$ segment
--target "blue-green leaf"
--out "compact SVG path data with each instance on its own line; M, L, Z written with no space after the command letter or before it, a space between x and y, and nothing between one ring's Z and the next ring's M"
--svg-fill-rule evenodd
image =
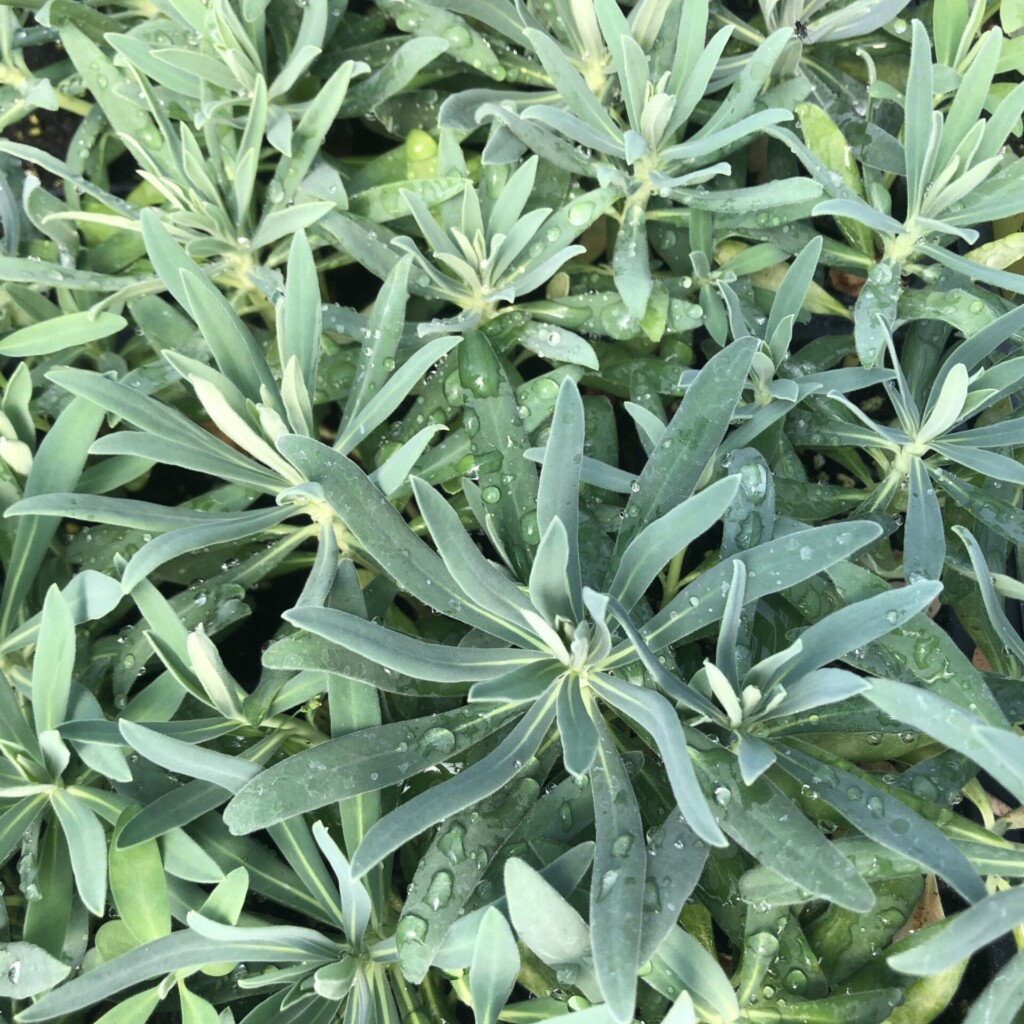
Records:
M44 949L30 942L4 942L0 955L0 997L17 1000L26 1000L45 992L59 984L71 971L70 967L51 955Z
M584 442L584 410L578 389L570 377L562 382L555 406L545 459L540 474L537 493L537 525L542 541L553 521L560 520L568 540L567 583L572 610L578 620L582 613L579 553L577 543L578 523L579 484Z
M0 355L22 358L46 355L86 344L109 336L123 329L128 324L124 318L116 314L80 312L40 322L10 333L0 341Z
M920 688L889 680L875 680L865 696L886 714L926 733L939 742L968 756L1000 782L1019 800L1024 801L1024 739L1008 729L990 725L970 712L933 693Z
M632 540L623 552L608 588L608 593L628 611L639 601L657 574L673 557L706 531L726 512L735 497L740 484L740 476L734 475L715 483L682 502L651 523Z
M596 840L590 899L591 941L595 971L601 991L616 1021L625 1024L634 1018L646 865L642 819L632 786L609 729L601 720L597 726L599 741L597 759L590 773L594 801Z
M515 985L520 965L520 957L516 943L506 918L497 910L492 907L486 911L480 923L469 972L469 982L476 1024L495 1024L498 1015Z
M364 550L406 591L430 607L442 607L455 618L514 643L522 641L522 631L510 629L491 614L477 608L452 577L441 558L410 530L402 517L356 465L341 454L313 439L290 435L278 440L278 449L312 481L321 485L325 499Z
M552 687L543 694L495 749L454 777L419 794L374 824L353 856L352 869L355 877L361 877L384 858L431 826L472 806L508 784L539 748L555 716L556 689Z
M32 669L32 711L37 732L54 729L65 721L67 711L75 659L75 624L66 601L58 588L53 586L48 590L44 603L37 647Z
M81 799L65 789L57 789L52 793L51 800L67 842L78 895L88 910L95 916L102 917L105 913L107 889L107 846L103 828L92 809Z
M650 734L665 763L665 767L674 795L689 826L705 841L716 846L726 846L726 839L714 819L696 777L682 727L676 714L667 700L652 690L623 682L603 674L590 682L594 691Z
M454 683L495 678L518 666L530 665L545 660L548 656L542 653L501 647L478 648L428 643L383 627L362 617L331 609L305 606L287 611L283 617L295 625L398 672L428 680Z
M935 930L935 934L909 949L892 956L889 961L892 967L906 974L919 975L931 975L958 963L1024 920L1024 887L1016 887L989 895Z
M566 770L576 777L582 777L589 771L598 752L598 730L592 718L582 689L576 680L570 679L563 682L559 688L556 708L558 729L563 751L563 760Z
M101 964L51 992L22 1012L21 1019L28 1024L51 1020L87 1008L145 980L179 970L189 970L220 962L295 963L318 959L325 962L336 957L338 947L328 943L317 933L307 929L280 927L275 928L229 929L224 938L214 937L191 930L183 930L139 947L109 962ZM205 931L212 934L209 921Z
M976 901L984 898L986 891L984 884L966 857L940 830L883 789L865 784L861 779L833 765L827 765L802 750L777 743L776 748L782 767L802 784L812 786L823 800L831 805L859 830L887 848L909 857L946 880L966 899Z
M866 911L874 904L874 894L847 859L838 853L816 827L794 808L793 803L764 777L747 786L740 777L729 754L719 749L704 750L699 755L697 765L707 784L712 788L718 821L724 831L761 863L813 893L854 911Z
M223 813L226 825L236 834L247 833L334 802L396 784L472 746L504 725L516 711L507 705L481 711L478 705L356 731L320 744L271 766L238 791Z
M616 550L624 550L630 541L655 518L669 511L692 494L707 464L714 456L729 426L752 363L757 343L753 337L734 342L711 358L699 372L663 433L661 440L632 489L616 544Z

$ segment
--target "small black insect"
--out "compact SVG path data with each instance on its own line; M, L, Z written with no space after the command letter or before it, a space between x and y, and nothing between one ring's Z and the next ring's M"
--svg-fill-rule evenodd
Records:
M802 22L796 21L794 24L794 34L803 42L809 42L810 38L807 29Z

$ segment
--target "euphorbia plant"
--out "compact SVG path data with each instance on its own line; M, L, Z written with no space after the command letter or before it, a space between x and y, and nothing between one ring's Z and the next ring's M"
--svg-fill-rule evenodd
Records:
M962 956L1018 925L1022 775L1019 601L1021 314L1007 297L1024 244L1014 127L1023 104L1020 4L984 5L938 0L900 21L901 0L845 4L579 0L379 0L365 5L169 0L134 7L53 2L9 7L0 24L0 119L23 133L0 148L0 564L0 884L0 1015L6 1020L141 1024L158 1013L191 1024L442 1024L446 1021L713 1024L926 1024L956 1000ZM1018 1015L1019 956L966 1014L972 1024ZM71 117L66 152L41 111L55 97Z

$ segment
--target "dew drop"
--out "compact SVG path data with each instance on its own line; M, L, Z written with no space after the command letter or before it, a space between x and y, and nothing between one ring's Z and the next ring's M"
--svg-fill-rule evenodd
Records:
M396 937L400 945L411 943L423 943L429 926L424 919L416 915L407 915L401 919L397 930Z
M424 900L433 910L437 910L449 903L452 895L453 887L453 876L448 870L439 870L433 877L424 896Z
M421 754L425 757L439 756L450 753L456 747L456 740L454 734L448 729L441 727L435 727L428 730L420 739L418 745Z
M600 883L597 900L600 901L606 898L615 886L621 873L616 869L612 869L604 872L601 878Z
M799 994L804 992L807 986L807 976L801 969L793 969L787 973L782 983L788 992Z
M438 840L438 849L445 854L452 863L459 863L465 859L466 855L464 841L466 830L464 826L454 822Z
M634 842L634 836L629 833L623 833L616 838L612 845L611 851L613 855L620 858L627 856Z

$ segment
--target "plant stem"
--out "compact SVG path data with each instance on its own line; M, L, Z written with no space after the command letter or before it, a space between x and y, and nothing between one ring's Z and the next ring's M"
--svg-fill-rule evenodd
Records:
M92 107L91 103L76 97L72 97L60 90L54 89L53 94L60 109L83 117L88 114ZM31 73L9 65L0 64L0 85L8 85L20 89L25 81L33 77Z
M681 570L686 551L685 547L674 556L669 565L663 585L663 592L661 604L662 610L679 591Z

